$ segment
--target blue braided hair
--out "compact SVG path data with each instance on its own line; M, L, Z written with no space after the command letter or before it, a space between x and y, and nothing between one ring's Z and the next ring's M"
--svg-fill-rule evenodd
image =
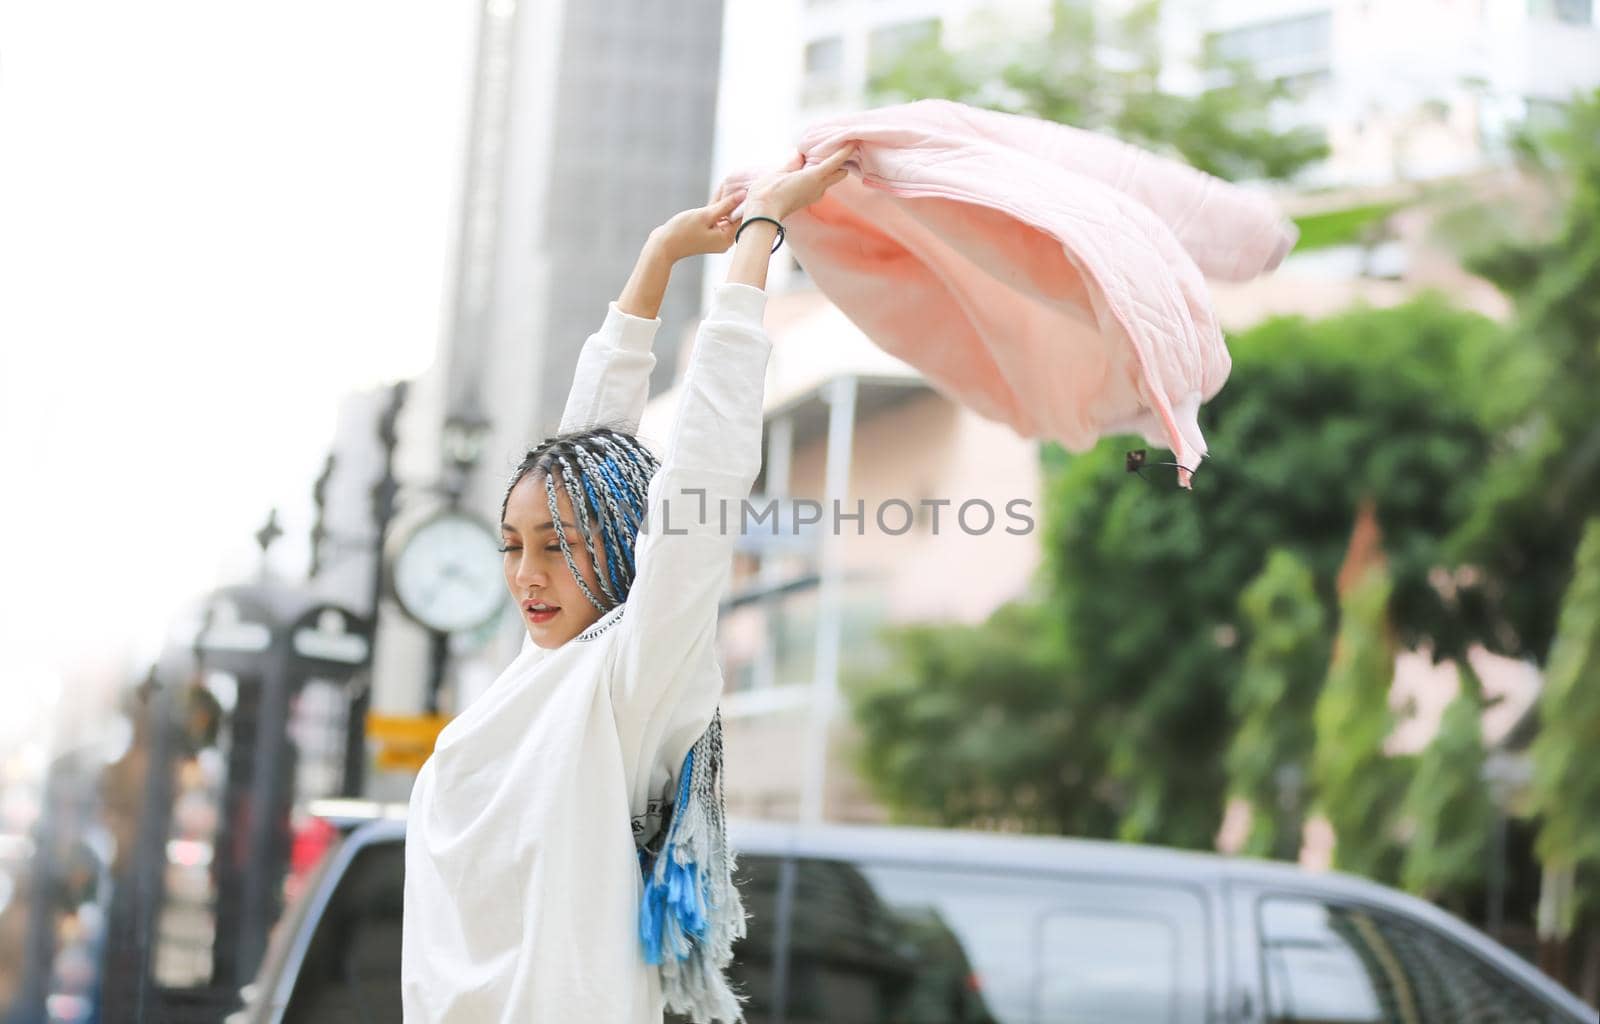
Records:
M558 487L565 491L573 509L575 525L592 563L598 570L600 550L605 554L606 572L598 577L600 594L596 594L579 569L563 530L556 533L569 570L587 600L602 614L625 602L636 572L634 549L639 529L645 518L649 483L660 463L634 436L611 428L600 427L553 436L527 452L510 479L500 512L503 520L512 488L530 473L542 476L553 521L558 521Z

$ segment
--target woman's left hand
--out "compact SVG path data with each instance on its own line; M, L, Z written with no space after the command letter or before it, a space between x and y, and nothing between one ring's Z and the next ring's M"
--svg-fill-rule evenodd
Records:
M651 233L651 242L659 247L673 261L696 255L724 253L732 246L740 221L730 219L730 215L745 198L745 189L716 198L709 205L684 211L674 216Z

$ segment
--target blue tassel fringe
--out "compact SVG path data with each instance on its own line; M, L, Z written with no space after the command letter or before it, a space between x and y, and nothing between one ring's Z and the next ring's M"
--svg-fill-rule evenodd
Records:
M720 719L716 720L685 758L664 843L652 864L641 850L641 867L645 874L639 918L639 933L644 961L660 967L663 996L668 1009L705 1024L742 1022L739 996L728 986L724 972L732 957L732 943L746 933L742 902L732 880L732 859L727 849L719 783L721 752Z

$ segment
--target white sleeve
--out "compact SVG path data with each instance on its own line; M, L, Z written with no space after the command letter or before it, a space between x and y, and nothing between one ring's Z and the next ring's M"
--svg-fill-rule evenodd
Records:
M622 312L613 301L601 328L587 339L581 351L559 430L563 433L598 426L608 426L631 433L636 431L648 396L649 378L657 360L650 347L661 322L659 318L646 319Z
M649 489L647 522L636 543L636 574L620 624L611 685L613 707L625 756L631 760L630 784L657 759L680 760L710 721L721 692L714 644L719 603L727 586L743 508L761 464L764 384L771 343L762 325L767 293L750 285L724 284L716 288L709 311L696 336L667 448Z

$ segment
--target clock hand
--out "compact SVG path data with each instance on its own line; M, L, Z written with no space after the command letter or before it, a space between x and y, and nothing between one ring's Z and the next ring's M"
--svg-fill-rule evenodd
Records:
M434 603L434 598L448 582L448 578L442 573L435 580L434 584L424 595L421 602L423 605L430 606Z

